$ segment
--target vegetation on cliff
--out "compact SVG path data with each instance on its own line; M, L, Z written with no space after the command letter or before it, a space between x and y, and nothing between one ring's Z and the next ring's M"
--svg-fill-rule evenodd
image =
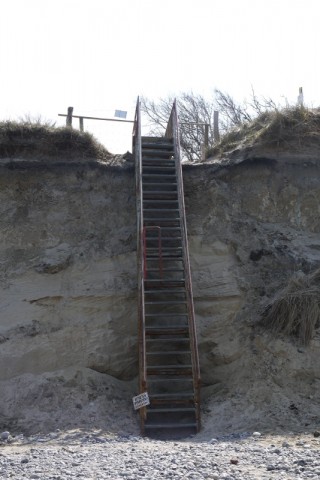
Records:
M255 147L262 147L267 150L276 149L280 151L295 152L303 151L306 153L314 148L320 148L320 110L311 110L300 106L282 109L275 109L264 112L260 114L253 120L244 122L240 125L233 128L222 137L220 142L212 147L208 152L208 156L218 157L218 158L237 150Z
M301 343L308 345L315 335L315 331L320 325L320 268L309 274L305 274L300 271L295 273L289 280L288 284L278 294L272 303L267 306L263 316L264 318L263 323L267 326L271 328L276 335L280 333L291 336L298 337Z
M40 158L49 158L60 157L74 159L92 159L104 161L108 161L112 156L105 147L98 142L91 134L65 127L57 128L45 122L25 120L19 121L8 121L0 122L0 158L14 158L18 157L29 158L30 156Z

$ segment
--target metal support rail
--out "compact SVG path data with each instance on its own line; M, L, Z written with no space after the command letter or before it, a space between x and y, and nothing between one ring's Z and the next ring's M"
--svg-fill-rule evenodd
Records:
M138 96L133 129L133 150L135 154L136 187L137 209L137 243L138 275L138 326L139 348L139 393L147 392L147 378L146 355L145 322L144 291L144 279L145 259L142 252L143 242L143 202L142 179L142 157L141 134L141 104ZM140 409L140 415L142 433L144 429L144 422L146 415L146 408L144 407Z
M182 237L183 251L183 258L185 270L185 282L187 297L188 313L190 336L190 342L192 357L193 380L195 395L195 400L197 411L197 416L199 427L200 429L200 386L201 382L199 356L198 353L193 298L191 277L187 232L184 198L183 181L180 152L179 128L176 99L175 99L166 130L165 137L173 138L177 177L179 205L180 209L180 217Z

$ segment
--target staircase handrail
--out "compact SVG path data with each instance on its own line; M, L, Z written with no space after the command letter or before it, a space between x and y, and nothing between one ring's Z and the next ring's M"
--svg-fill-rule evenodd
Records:
M137 249L138 271L138 325L139 347L139 368L140 376L139 381L140 393L147 391L147 378L146 355L145 324L144 290L144 260L142 248L143 246L143 223L142 180L142 157L141 134L141 104L139 96L137 100L133 131L133 149L135 153L136 190L137 206Z
M196 402L199 409L200 401L200 381L201 383L199 356L198 352L196 330L192 288L191 274L187 236L187 231L184 200L183 179L181 161L180 146L179 123L178 118L177 103L175 99L167 126L165 137L173 138L177 176L179 203L181 210L180 214L184 257L186 290L188 302L189 324L191 344L192 361L194 376L194 383Z

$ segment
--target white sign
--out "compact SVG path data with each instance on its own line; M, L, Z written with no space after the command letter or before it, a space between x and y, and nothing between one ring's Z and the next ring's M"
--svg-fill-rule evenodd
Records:
M141 408L150 404L150 402L149 397L147 392L145 392L141 394L134 397L133 398L133 405L135 410L137 410Z
M115 112L114 116L119 118L123 118L126 119L127 115L127 111L117 110L115 110Z

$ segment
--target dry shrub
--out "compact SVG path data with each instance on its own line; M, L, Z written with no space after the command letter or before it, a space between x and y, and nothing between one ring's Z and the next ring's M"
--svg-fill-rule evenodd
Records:
M308 345L315 334L315 329L320 325L320 268L308 276L300 272L292 276L287 285L278 295L272 304L268 305L263 314L263 323L269 327L275 334L282 333L286 335L298 337L303 344Z

